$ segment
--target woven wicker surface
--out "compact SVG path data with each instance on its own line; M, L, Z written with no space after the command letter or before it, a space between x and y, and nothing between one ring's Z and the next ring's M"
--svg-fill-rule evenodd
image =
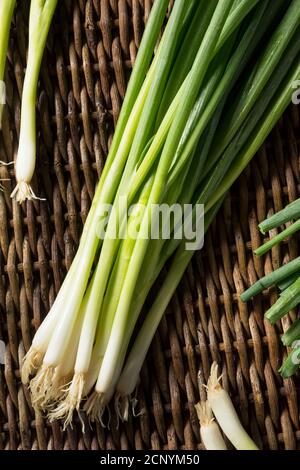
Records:
M298 240L294 238L262 259L253 258L252 249L262 243L256 224L271 210L279 210L288 201L297 197L300 182L299 163L299 114L296 106L291 106L262 149L235 185L207 236L204 249L195 256L159 328L144 366L138 393L137 417L130 416L128 423L117 426L112 416L109 428L87 424L84 436L78 423L63 432L60 423L50 424L32 410L28 392L20 383L19 365L35 331L52 303L75 254L83 224L88 212L96 183L101 172L126 88L128 77L151 6L151 0L62 0L59 5L43 62L38 100L38 167L33 188L46 202L29 202L21 207L9 198L14 182L11 167L0 167L0 178L11 178L10 182L3 182L4 190L0 195L0 338L7 344L5 362L0 368L0 449L196 449L201 448L198 425L193 405L205 391L200 382L206 382L213 358L218 361L223 372L223 384L230 392L244 424L261 447L294 449L300 446L299 408L300 386L299 377L283 381L276 372L286 352L280 342L280 334L296 315L296 311L274 328L263 319L263 312L276 298L276 293L265 294L246 306L239 301L239 293L259 276L279 266L285 258L299 255ZM12 34L7 71L7 104L0 144L1 160L12 161L17 148L20 117L20 98L24 73L29 1L19 2Z

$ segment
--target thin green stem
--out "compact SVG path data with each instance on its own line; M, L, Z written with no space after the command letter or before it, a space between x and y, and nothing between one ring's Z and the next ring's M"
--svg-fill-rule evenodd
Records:
M180 84L182 84L193 63L215 9L217 4L217 0L211 0L207 3L202 0L199 4L198 8L192 22L191 26L184 39L181 50L180 50L175 63L167 86L164 95L160 108L158 122L162 121L160 116L164 115L169 106L176 94L176 90ZM230 36L240 25L249 12L262 0L244 0L235 2L222 30L215 49L211 58L212 59L217 55L224 45L226 41Z
M267 275L260 279L248 289L241 295L241 301L246 302L251 298L258 294L262 291L272 286L278 284L287 278L288 278L293 274L298 272L300 268L300 257L282 266L273 272Z
M177 42L181 24L183 20L185 8L184 1L176 2L176 3L165 31L163 44L160 50L160 55L157 64L156 72L153 78L137 128L132 144L125 169L117 193L114 208L118 209L118 203L128 183L128 179L132 173L138 159L143 150L150 135L154 121L154 117L157 111L161 96L161 88L165 82L171 66L176 49ZM94 275L95 279L93 283L89 302L87 302L86 309L86 317L92 319L91 322L87 321L83 326L92 331L91 338L89 342L90 346L86 358L86 363L89 364L91 353L91 347L98 316L101 310L110 275L113 269L115 258L120 242L120 234L115 234L115 218L119 218L119 210L115 217L109 217L107 231L98 262ZM134 246L134 241L126 240L122 247L126 250L126 242ZM82 347L79 352L79 356L82 357L81 350L85 347L86 341L81 343ZM114 311L109 310L109 316L113 319ZM84 327L82 331L83 338L87 337ZM123 265L122 272L124 277L126 273L126 269ZM101 315L108 315L105 311ZM121 217L124 215L121 210ZM129 257L126 263L129 264Z
M205 169L203 177L205 177L233 138L255 104L257 100L281 59L283 58L292 37L300 24L300 5L299 0L293 0L282 20L270 39L266 48L264 48L260 58L246 82L243 94L239 94L225 116L222 122L223 124L220 130L220 139L216 141L215 146L212 152L212 157ZM257 37L259 37L272 18L272 14L276 14L276 3L273 8L273 1L269 6L270 10L274 8L274 12L263 16L261 28L258 32ZM281 3L277 3L278 10L281 10Z
M296 373L299 369L300 359L300 345L290 352L290 353L279 370L280 373L283 378L286 379L290 377Z
M284 279L276 285L279 288L281 292L282 291L289 287L299 276L300 278L300 270L298 270L288 277Z
M206 205L206 210L208 210L225 194L236 179L241 173L259 149L291 101L291 99L293 92L292 83L300 77L300 65L299 61L290 71L287 78L270 105L257 125L254 131L251 135L243 149L235 159L226 175L225 174L221 183Z
M155 0L145 29L132 72L127 88L124 100L118 120L109 154L103 172L102 180L105 179L116 154L123 134L138 95L141 89L152 59L154 51L159 35L162 26L164 21L167 9L169 4L169 0ZM97 191L99 195L101 185Z
M287 313L298 305L300 301L300 278L298 278L293 284L281 293L278 299L266 312L265 317L273 324L282 318Z
M299 341L300 339L300 318L298 318L288 329L281 338L282 343L286 346L292 346L295 341Z
M287 222L300 217L300 198L290 203L285 208L278 212L273 215L259 224L259 228L262 234L266 234L265 233L286 223Z
M189 156L191 151L196 144L203 133L218 105L222 99L227 97L230 91L246 65L252 52L252 44L254 36L256 33L258 25L266 8L266 4L263 2L257 14L250 23L246 31L241 40L237 49L232 55L224 73L207 105L202 110L201 101L194 117L197 123L194 128L186 145L185 146L179 161L170 176L170 182L178 178L182 168ZM231 150L231 155L233 154Z
M300 220L299 220L292 224L284 230L257 249L253 252L258 256L261 256L288 237L289 237L295 233L299 230L300 230Z

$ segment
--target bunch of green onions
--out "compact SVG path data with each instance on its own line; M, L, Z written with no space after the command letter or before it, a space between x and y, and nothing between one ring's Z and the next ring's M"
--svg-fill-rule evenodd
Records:
M298 257L260 279L255 283L241 295L241 299L245 302L262 291L273 286L277 286L281 292L277 301L265 312L265 317L273 324L282 319L288 312L296 307L300 304L300 257ZM282 210L276 213L259 224L259 229L263 234L294 220L289 226L254 251L257 256L261 256L300 229L300 200L298 199L288 205ZM299 368L300 360L300 319L297 319L285 332L281 338L283 344L290 349L289 354L279 371L285 379L296 373Z
M15 169L17 184L11 196L16 198L19 203L23 202L27 199L38 199L35 195L30 185L34 173L36 162L36 100L39 74L47 37L56 6L58 0L31 0L29 24L29 39L27 64L22 95L20 132L18 153L15 165Z
M47 412L50 419L63 419L66 425L71 423L74 410L79 410L83 398L87 398L84 407L90 418L100 420L110 400L115 396L115 408L122 419L127 416L131 395L137 386L141 367L158 324L193 255L193 251L186 249L186 239L177 237L183 222L175 217L172 224L172 238L165 240L160 226L158 239L149 238L152 226L151 211L154 204L192 204L189 222L191 230L197 222L197 204L205 204L204 228L208 228L230 187L260 147L291 100L293 91L292 84L300 75L300 0L176 0L158 47L156 45L170 0L155 0L131 77L108 157L102 173L76 256L50 312L36 333L22 368L22 382L30 383L33 405ZM168 272L148 311L142 312L151 288L169 259L171 260ZM135 203L138 210L129 213L120 203L125 199L129 205ZM107 204L113 204L113 212L107 213ZM142 317L143 321L136 334L136 324ZM118 234L114 234L116 218L118 222Z

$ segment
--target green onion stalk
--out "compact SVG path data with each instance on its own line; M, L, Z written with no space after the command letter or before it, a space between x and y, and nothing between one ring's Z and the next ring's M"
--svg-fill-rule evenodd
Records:
M3 110L6 100L6 91L4 79L5 68L7 51L8 47L9 39L9 35L12 18L16 2L16 0L1 0L0 7L1 28L0 29L0 129L1 131Z
M287 330L281 338L282 343L286 346L291 346L297 341L299 341L300 337L300 319L298 318Z
M200 150L195 154L196 168L193 167L191 173L190 177L188 179L188 188L193 187L192 180L192 175L194 175L198 184L198 180L199 182L202 166L205 161L206 157L203 151L201 154ZM245 53L245 51L249 47L253 33L254 35L255 28L252 32L252 35L246 34L245 37L247 38L248 42L245 43L245 50L241 46L239 49L238 54L241 54L240 59ZM124 343L128 345L130 337L130 328L127 332L127 339ZM205 144L207 145L208 141L208 137L211 131L208 131L205 137ZM200 147L201 149L201 145L204 149L205 145L204 146L202 141ZM140 287L136 290L139 292L142 291ZM209 150L209 146L207 149L207 155ZM163 252L168 252L165 248ZM229 78L228 83L232 82ZM136 309L131 308L131 312L134 310ZM150 339L152 334L149 334ZM211 137L213 140L213 133ZM200 151L201 157L199 154ZM161 298L159 302L161 302ZM131 317L133 316L131 313ZM147 344L147 342L143 344ZM239 62L239 60L236 61ZM144 274L144 268L143 271ZM122 393L119 394L122 395ZM256 26L257 28L257 23Z
M202 442L206 450L227 450L227 447L220 431L220 429L213 416L211 408L208 401L200 402L195 405L196 410L200 425L200 433Z
M290 377L296 373L299 369L300 361L300 347L299 340L288 356L285 360L279 371L283 378L286 379Z
M295 281L299 277L300 263L300 257L282 266L275 271L267 275L260 279L255 283L241 295L241 300L246 303L250 298L255 296L264 290L274 285L278 285L282 291L289 285L291 279ZM289 284L283 284L285 280ZM292 278L293 274L297 277Z
M257 256L261 256L274 247L279 244L284 240L300 230L300 220L298 220L292 224L282 231L277 235L272 238L264 244L255 250L254 252Z
M257 446L244 429L240 422L239 418L227 391L223 389L220 383L221 377L218 377L218 365L214 362L212 365L209 379L207 385L207 390L208 402L219 425L224 433L237 450L259 450Z
M300 277L292 284L286 289L280 293L278 300L269 308L265 314L265 317L273 324L274 324L283 317L287 313L298 305L300 301Z
M279 291L283 291L292 285L300 276L300 271L297 271L295 272L289 276L284 278L283 280L277 283L277 287L281 290ZM289 262L287 265L288 266ZM279 267L278 269L280 269Z
M282 19L279 25L275 30L266 48L264 48L257 63L248 77L244 86L244 93L235 98L233 105L229 107L220 130L221 139L215 142L215 147L212 151L212 156L208 164L205 169L204 176L209 172L214 165L237 131L241 122L243 122L266 84L291 43L291 39L299 26L300 17L300 13L298 0L293 0ZM267 28L272 16L281 6L280 2L271 2L268 6L268 12L262 20L262 24Z
M24 202L27 199L37 199L30 185L34 173L36 162L36 102L39 74L43 55L50 26L55 10L57 4L57 0L31 0L29 24L29 40L27 65L22 95L21 114L21 122L19 144L17 159L15 165L15 169L17 185L11 195L20 203Z
M284 209L274 214L259 224L260 231L264 234L294 219L298 219L300 215L300 200L298 199L287 205Z

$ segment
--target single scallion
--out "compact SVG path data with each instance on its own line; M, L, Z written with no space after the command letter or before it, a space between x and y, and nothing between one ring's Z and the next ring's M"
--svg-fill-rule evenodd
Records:
M283 378L287 379L288 378L295 374L299 369L300 361L300 345L298 344L289 354L287 358L285 360L279 371Z
M283 209L265 220L259 224L260 231L264 234L294 219L298 219L300 215L300 200L298 199L289 204Z
M243 428L232 402L227 392L222 387L220 383L221 377L218 377L218 365L214 362L212 365L209 379L207 385L207 395L209 404L219 425L224 433L237 450L257 450L259 449Z
M36 197L30 185L34 173L36 161L36 100L39 74L43 55L49 30L54 13L57 4L57 0L31 0L29 26L29 40L27 64L22 96L20 137L18 153L15 168L17 184L10 197L16 197L16 200L21 203L27 199L35 199Z
M295 275L299 272L300 266L300 257L282 266L273 272L267 275L260 279L244 292L241 295L241 300L246 303L250 298L255 296L265 289L277 284L280 286L283 281L290 278L291 275ZM295 281L299 275L293 280ZM284 288L281 289L284 290Z
M265 314L265 317L273 324L298 305L300 301L300 278L298 278L293 284L283 291L281 293L277 301L269 308Z
M228 450L217 423L216 422L213 417L212 411L208 401L204 402L199 402L195 407L198 417L200 424L200 433L202 441L206 450Z
M254 252L257 256L261 256L271 249L279 244L287 238L294 234L295 233L300 230L300 220L298 220L292 224L282 231L277 235L273 237L268 241L254 251Z
M294 342L299 340L300 338L300 318L298 318L288 329L281 338L282 343L286 346L292 346Z

